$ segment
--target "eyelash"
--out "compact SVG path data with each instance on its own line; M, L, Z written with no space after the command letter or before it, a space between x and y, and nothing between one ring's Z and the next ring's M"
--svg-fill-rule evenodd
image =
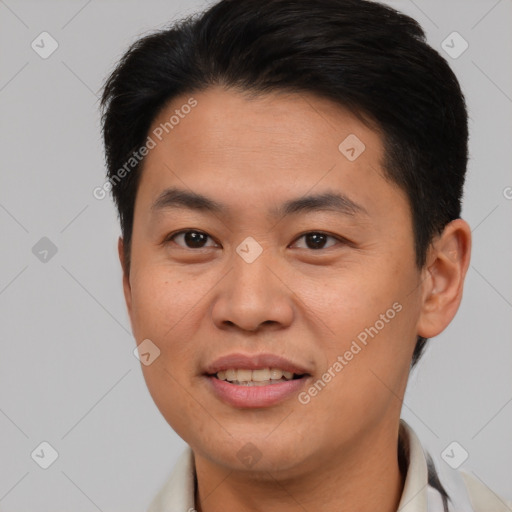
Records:
M343 245L351 245L351 242L341 237L330 234L326 232L320 231L307 231L298 236L295 241L299 240L307 235L313 234L317 234L324 235L329 238L336 240ZM202 231L194 229L186 229L188 230L183 230L169 234L163 241L164 244L171 242L175 238L180 235L193 232L196 233L203 234L212 239L212 237L206 233ZM317 252L329 249L335 246L325 248L315 249L304 248L310 251ZM203 249L207 249L210 247L202 247L197 249L180 246L179 247L192 250L199 251Z

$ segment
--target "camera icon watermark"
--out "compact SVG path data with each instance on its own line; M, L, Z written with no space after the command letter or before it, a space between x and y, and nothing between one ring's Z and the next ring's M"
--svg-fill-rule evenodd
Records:
M262 455L261 451L252 443L248 442L237 452L237 457L243 464L249 468L251 468L261 459Z
M364 143L354 134L350 134L339 144L338 149L349 161L353 162L365 151L366 147Z
M460 57L468 48L469 46L468 42L464 39L460 33L455 31L450 34L442 41L441 46L442 48L451 58L456 59Z
M42 237L32 248L32 253L43 263L47 263L57 253L58 249L56 245L47 237Z
M133 352L135 356L143 365L148 366L152 364L160 355L160 350L156 344L149 339L145 339L135 348Z
M43 469L48 469L57 459L59 455L57 451L51 444L46 441L42 441L31 453L31 458Z
M237 246L236 251L247 263L251 263L255 261L259 257L263 251L262 246L252 237L247 237Z
M457 469L468 459L469 455L462 445L461 445L456 441L454 441L445 448L441 454L442 459L453 469Z
M57 49L59 45L57 41L47 32L43 31L32 41L31 46L34 51L43 59L49 58Z

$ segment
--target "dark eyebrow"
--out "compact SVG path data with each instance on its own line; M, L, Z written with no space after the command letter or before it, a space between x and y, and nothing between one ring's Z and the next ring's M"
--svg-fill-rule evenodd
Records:
M272 217L281 217L301 213L324 210L333 211L347 215L363 214L368 215L367 211L363 206L356 203L343 194L336 192L326 192L321 194L306 196L286 201L277 208L272 208L268 214ZM157 198L151 207L152 212L172 208L184 208L199 211L209 212L221 215L227 215L230 209L225 205L198 193L176 188L170 188L163 191Z

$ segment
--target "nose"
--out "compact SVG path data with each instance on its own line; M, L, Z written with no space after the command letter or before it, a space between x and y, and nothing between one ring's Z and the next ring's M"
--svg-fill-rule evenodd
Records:
M212 308L212 320L219 329L240 329L244 331L258 331L265 328L276 330L284 328L290 325L293 319L295 310L292 291L286 277L286 272L283 267L277 264L276 259L269 251L264 251L257 259L251 262L245 260L236 253L233 258L233 266L231 270L219 284Z

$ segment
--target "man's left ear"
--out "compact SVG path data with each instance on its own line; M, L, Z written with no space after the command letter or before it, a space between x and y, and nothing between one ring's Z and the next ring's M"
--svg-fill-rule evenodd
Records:
M456 219L446 225L441 235L435 238L430 247L427 254L427 261L422 271L422 286L423 292L421 310L417 326L417 335L427 338L431 338L441 333L451 321L459 308L462 297L464 280L469 265L471 249L471 230L467 222L461 219Z

